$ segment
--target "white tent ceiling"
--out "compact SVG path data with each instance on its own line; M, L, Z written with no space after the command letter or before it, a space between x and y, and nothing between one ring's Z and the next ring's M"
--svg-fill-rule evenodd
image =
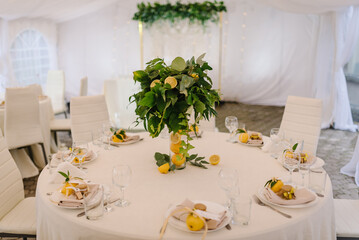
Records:
M43 18L52 20L56 22L61 22L69 20L95 11L117 1L118 0L14 0L10 1L6 0L4 1L0 1L0 17L9 20L15 20L21 18Z

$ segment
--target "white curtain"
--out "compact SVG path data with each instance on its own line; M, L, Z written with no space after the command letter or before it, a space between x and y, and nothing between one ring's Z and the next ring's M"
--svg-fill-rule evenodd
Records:
M0 101L4 99L5 90L7 86L11 86L9 75L9 65L8 50L9 52L8 43L8 22L5 20L0 18Z

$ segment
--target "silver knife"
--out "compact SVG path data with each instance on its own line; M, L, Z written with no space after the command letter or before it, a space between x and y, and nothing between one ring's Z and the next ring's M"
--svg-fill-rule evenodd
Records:
M116 199L109 202L104 203L104 206L108 205L106 204L111 204L121 199L119 198ZM82 212L77 215L77 217L81 217L85 215L85 211Z

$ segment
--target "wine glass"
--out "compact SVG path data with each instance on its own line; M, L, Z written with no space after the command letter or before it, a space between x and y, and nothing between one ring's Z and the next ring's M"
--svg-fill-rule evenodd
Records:
M276 159L279 157L278 151L279 143L282 141L284 137L282 133L279 128L272 128L270 132L270 137L271 141L274 145L274 152L271 156Z
M302 177L302 184L300 184L304 187L307 187L305 183L305 175L309 175L309 171L311 166L316 162L317 157L311 154L312 153L307 152L303 151L305 152L301 152L300 155L299 167L298 167Z
M127 165L118 165L113 168L112 176L113 184L118 187L119 187L120 191L120 199L114 204L117 206L121 207L125 207L129 205L130 203L129 201L124 199L124 191L126 187L130 184L132 173L131 168Z
M298 168L299 164L300 154L296 152L293 152L289 150L290 151L284 151L283 156L283 166L289 170L290 172L290 178L289 182L292 183L293 183L293 181L292 177L294 169Z
M231 203L231 199L232 199L238 195L239 195L239 185L238 187L239 179L238 172L236 169L230 168L223 168L219 171L218 176L218 183L220 187L224 190L228 199L229 207Z
M110 150L114 148L111 145L111 137L113 134L112 130L112 126L111 122L105 122L102 124L103 138L103 142L107 144L104 144L104 149L106 150Z
M73 141L72 146L72 152L73 156L77 157L79 160L79 168L80 170L84 170L84 168L82 166L82 164L85 160L86 155L88 152L89 146L87 141Z
M228 130L229 130L230 134L230 136L228 140L227 141L231 142L235 142L235 132L238 128L238 121L237 117L233 116L227 116L225 119L225 125Z

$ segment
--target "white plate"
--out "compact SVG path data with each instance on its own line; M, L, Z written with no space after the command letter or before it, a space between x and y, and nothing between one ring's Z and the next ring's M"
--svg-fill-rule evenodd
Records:
M111 139L110 144L113 145L117 146L120 145L127 145L135 143L140 141L144 138L139 137L137 138L129 141L121 142L113 142Z
M248 143L243 143L237 140L237 141L239 144L251 147L262 147L264 144L263 140L263 136L260 132L252 131L248 131L249 138L251 134L252 133L258 133L259 135L262 139L262 143L260 144L250 144L247 142ZM251 141L250 139L249 141Z
M217 228L212 230L208 230L208 233L211 232L217 231L221 229L227 225L231 220L231 216L228 210L223 206L217 203L213 202L199 200L195 200L194 203L202 203L206 205L209 212L219 213L220 212L227 211L226 216L227 218L223 220L223 221ZM185 222L179 220L173 217L172 216L169 220L169 224L175 228L182 231L194 233L203 233L204 231L203 229L199 231L190 231L187 226ZM170 207L167 211L165 215L167 217L176 207L176 205Z
M87 161L82 162L82 165L89 163L97 159L98 155L97 153L93 151L93 157L89 160L85 160ZM76 157L72 157L71 161L70 162L71 164L75 166L79 166L79 164L77 163L73 163L73 159Z
M310 168L311 169L317 169L323 167L325 163L324 160L323 160L320 158L318 156L315 162ZM277 158L277 160L280 164L284 166L283 163L282 156L284 155L281 155L281 156Z
M263 202L270 205L275 206L286 208L303 208L310 207L314 205L319 201L318 198L314 192L308 189L308 190L312 192L316 199L308 203L303 204L291 205L284 205L273 203L267 200L265 196L263 194L264 189L265 191L265 187L264 187L260 189L259 189L256 195L257 195L258 198ZM289 199L288 201L290 201Z

